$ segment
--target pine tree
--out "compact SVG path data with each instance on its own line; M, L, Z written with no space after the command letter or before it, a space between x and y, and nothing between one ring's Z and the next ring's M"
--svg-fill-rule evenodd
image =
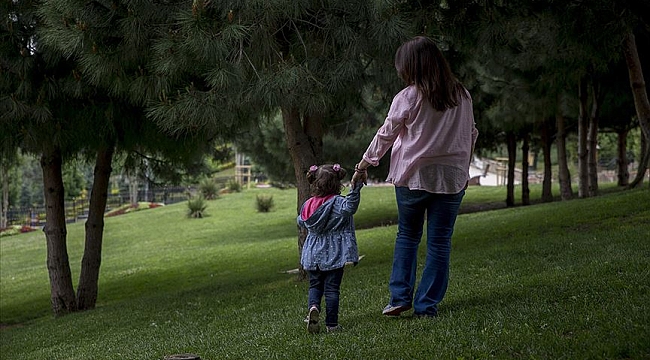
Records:
M51 287L51 301L54 314L59 315L76 310L76 305L66 247L66 231L64 205L64 193L61 169L64 157L76 151L76 146L65 133L75 127L74 109L64 106L66 97L60 89L70 76L70 63L62 59L48 59L40 45L35 33L39 23L35 10L36 2L30 1L2 2L0 15L6 20L1 25L0 70L2 74L0 85L0 140L15 149L20 148L23 152L40 155L40 161L43 172L44 192L46 203L46 224L44 230L47 242L47 264Z
M224 132L240 129L264 115L269 116L279 113L282 119L284 134L298 190L297 210L310 193L305 174L310 165L323 163L323 138L334 125L347 120L351 109L363 108L362 93L392 76L392 82L396 83L392 62L394 49L407 35L406 26L395 4L369 1L299 1L279 0L260 2L213 2L194 0L191 7L182 8L168 37L157 39L153 45L155 54L151 67L166 84L175 84L172 88L159 94L158 102L149 108L148 115L164 128L176 133L191 134L197 131ZM299 234L299 249L305 236L304 232Z
M140 89L128 89L122 78L125 73L137 74L131 78L138 78L138 55L149 50L149 45L137 30L138 24L124 23L120 26L106 27L105 19L97 16L96 7L101 7L100 3L83 4L79 2L38 2L21 0L1 3L7 13L1 34L3 38L0 62L2 73L0 106L3 126L0 138L13 140L13 146L41 156L46 202L46 235L48 246L48 268L51 282L53 311L57 316L74 311L94 308L97 296L107 190L113 156L116 150L148 154L147 162L156 164L159 169L167 167L152 160L164 159L176 164L192 160L205 149L187 141L177 141L160 132L158 128L145 118L143 108L136 105L143 100ZM86 240L76 297L73 289L67 252L62 171L65 160L81 152L95 155L95 170L86 230ZM98 42L84 38L91 30L90 23L104 29L104 38ZM115 39L115 29L123 29L134 36L123 42ZM95 57L79 59L75 53L84 49ZM112 52L124 44L129 46L123 54ZM104 14L110 17L110 12L116 10L109 4ZM74 5L82 5L78 12L69 9ZM127 97L130 91L139 96Z

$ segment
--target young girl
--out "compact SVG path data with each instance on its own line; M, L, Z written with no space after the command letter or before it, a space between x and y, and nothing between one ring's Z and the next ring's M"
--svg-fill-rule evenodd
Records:
M346 176L346 171L338 164L331 165L311 166L307 174L307 179L310 184L312 197L303 204L300 213L297 218L298 225L309 230L302 250L301 263L309 276L310 285L308 295L308 315L306 320L308 333L318 333L320 329L319 318L321 310L321 300L324 295L326 308L325 324L328 332L339 330L338 319L340 286L346 262L358 263L358 252L353 219L353 215L357 210L360 199L360 189L364 185L360 182L353 187L347 196L340 196L342 187L341 180Z

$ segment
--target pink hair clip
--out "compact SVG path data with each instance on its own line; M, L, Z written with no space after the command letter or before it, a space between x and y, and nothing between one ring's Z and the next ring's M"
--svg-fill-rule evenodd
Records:
M312 165L309 169L310 172L314 172L318 170L318 166L316 165Z
M338 164L334 164L333 167L332 167L335 172L338 172L340 170L341 166Z

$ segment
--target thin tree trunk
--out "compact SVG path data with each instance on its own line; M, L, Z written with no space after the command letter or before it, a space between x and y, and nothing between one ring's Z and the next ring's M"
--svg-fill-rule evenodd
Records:
M650 139L650 102L648 98L644 77L636 44L634 33L630 29L625 40L623 51L628 69L630 84L633 95L637 117L644 136L646 140ZM645 175L650 157L650 146L641 147L642 152L637 175L634 180L630 183L629 187L633 188L641 184Z
M587 110L588 106L588 86L586 78L580 80L578 92L579 98L578 140L578 197L583 198L588 196L588 155L587 136L589 119L589 115Z
M558 168L558 174L560 189L560 195L562 200L568 200L572 198L573 194L571 182L571 177L568 165L566 145L566 139L565 120L563 115L559 111L556 114L556 118L557 134L556 141Z
M646 172L648 168L648 164L650 161L650 143L643 133L642 134L641 149L641 153L639 157L639 162L636 176L633 180L629 185L628 188L632 189L642 184Z
M617 185L622 187L628 185L629 179L629 175L627 153L627 138L629 131L627 128L617 132L617 146L617 150L618 154L617 159Z
M302 205L310 196L310 187L306 177L306 172L311 165L316 165L320 164L322 157L322 127L317 118L312 118L305 116L304 123L301 120L300 113L297 108L287 108L283 107L282 112L286 141L294 167L297 189L297 209L296 214L298 214ZM305 239L307 234L305 229L298 228L298 253L300 258ZM304 280L306 277L304 270L300 265L299 280Z
M529 155L529 143L530 135L528 131L526 131L523 136L522 153L522 205L530 205L530 192L528 179L529 167L528 157Z
M85 246L77 292L77 302L78 310L88 310L95 308L98 292L98 284L104 228L104 214L107 202L109 182L112 169L111 165L113 156L114 147L110 146L98 151L95 166L93 184L90 199L88 218L85 224Z
M508 162L507 177L507 192L506 205L510 207L515 205L514 188L515 177L516 155L516 138L514 132L508 132L507 135Z
M624 55L628 69L630 84L633 95L637 116L643 133L647 139L650 139L650 102L648 98L644 77L635 39L634 33L630 30L627 35L624 45Z
M0 228L6 228L8 225L8 217L9 195L9 184L8 180L9 176L9 171L8 167L2 166L0 168L0 177L2 184L2 202L0 210Z
M593 91L592 96L592 108L589 120L589 125L587 138L588 150L588 174L589 182L588 186L589 196L598 196L598 151L599 113L601 98L598 84L592 80L592 87Z
M44 194L46 209L46 223L44 229L47 246L47 264L51 289L51 305L55 316L59 316L76 310L75 292L73 288L66 241L67 233L64 202L64 190L62 178L62 159L60 149L54 149L44 151L41 157L41 165L43 172Z
M137 206L138 202L138 190L139 186L138 183L137 168L132 175L128 176L129 182L129 197L130 205L134 207Z
M544 160L544 174L542 188L542 202L553 202L552 187L552 173L551 150L552 141L550 136L551 130L549 121L544 121L541 131L542 143L543 148L542 148Z

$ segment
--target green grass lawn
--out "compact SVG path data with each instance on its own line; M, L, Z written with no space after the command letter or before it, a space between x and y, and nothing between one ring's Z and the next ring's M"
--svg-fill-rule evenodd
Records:
M459 216L453 241L450 287L436 319L415 319L408 314L397 319L382 317L381 310L388 300L387 284L392 258L396 212L392 187L367 187L362 190L362 201L357 216L359 250L365 256L358 266L347 268L342 287L340 321L345 331L333 334L307 335L304 323L308 284L283 271L298 267L295 223L296 197L295 190L251 189L210 201L205 219L187 218L187 204L178 204L106 218L106 223L97 309L54 319L51 314L44 234L40 231L0 238L0 359L160 359L169 354L194 353L204 359L308 359L317 358L356 359L595 358L650 359L650 194L649 190L618 191L595 198L463 214ZM506 188L471 187L462 205L467 209L485 203L503 203ZM76 285L83 248L83 223L68 226L68 248L74 281ZM276 206L271 213L257 213L255 203L256 195L272 195Z

